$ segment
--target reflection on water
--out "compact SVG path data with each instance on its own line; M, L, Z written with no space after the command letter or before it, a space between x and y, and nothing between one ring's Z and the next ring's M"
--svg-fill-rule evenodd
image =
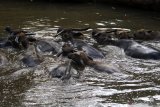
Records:
M156 107L160 106L160 85L159 76L160 78L159 69L160 71L159 65L160 61L148 60L144 60L134 59L124 55L124 52L120 49L116 47L110 46L100 47L100 49L107 53L105 63L111 63L118 66L122 69L122 75L110 75L103 73L99 73L90 68L86 68L83 75L81 79L72 79L68 81L62 81L58 79L54 79L49 77L46 71L46 67L53 65L57 65L54 57L45 58L43 63L39 66L35 68L31 69L26 69L21 66L19 62L21 52L16 52L11 49L6 51L6 57L10 59L8 63L5 68L0 68L0 81L1 85L0 92L0 106L36 106L75 107L108 107L106 106L115 107L150 107L154 106ZM3 30L5 26L11 26L15 28L22 28L36 33L36 37L50 37L56 34L57 27L61 26L66 27L81 27L90 26L94 28L101 27L120 27L135 30L143 28L155 30L160 30L160 18L159 14L155 12L151 12L121 8L116 6L111 6L91 4L63 4L26 2L16 3L6 2L2 3L1 1L0 6L0 12L1 16L0 21L0 36L6 36ZM160 45L159 43L150 43L159 47Z
M0 23L0 30L3 31L4 27L8 25L17 28L24 28L32 30L37 30L52 27L64 26L65 27L79 27L88 26L88 25L92 27L123 27L132 29L149 28L147 29L159 30L160 23L158 22L160 21L158 12L152 12L136 10L127 9L118 7L102 5L90 4L60 4L48 3L22 2L18 3L8 2L3 3L1 0L0 9L1 18Z

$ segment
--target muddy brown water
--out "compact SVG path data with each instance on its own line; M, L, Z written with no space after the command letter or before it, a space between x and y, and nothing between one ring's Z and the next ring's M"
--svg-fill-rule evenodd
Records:
M160 64L160 60L146 60L136 59L126 56L122 49L112 46L98 46L103 53L105 53L105 59L101 60L101 62L118 67L122 72L116 75L111 75L94 71L92 68L87 67L84 71L82 77L79 79L72 78L66 82L56 78L52 78L48 75L47 68L58 65L61 62L52 55L44 57L43 63L33 68L27 68L19 62L22 52L10 49L1 49L1 52L5 53L5 54L9 60L8 64L0 67L0 80L1 84L0 89L0 106L3 107L64 107L160 107L160 101ZM35 32L37 37L50 37L56 34L57 27L75 27L77 28L89 26L93 28L106 28L110 27L131 29L132 31L143 28L154 30L160 30L160 15L158 12L144 11L114 6L110 6L90 3L86 4L58 4L52 3L8 2L0 2L0 36L4 36L7 34L3 31L6 25L15 28L21 28L33 32ZM150 44L160 49L160 43L152 41L153 42L145 42L145 44Z

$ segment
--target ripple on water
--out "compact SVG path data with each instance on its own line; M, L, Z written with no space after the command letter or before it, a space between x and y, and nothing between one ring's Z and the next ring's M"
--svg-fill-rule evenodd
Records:
M23 96L22 101L22 105L27 106L53 106L58 107L56 106L67 107L104 107L108 106L115 107L129 107L127 106L136 107L138 106L143 107L149 107L155 105L158 107L159 102L160 87L159 89L160 82L159 78L160 76L159 69L160 71L159 65L160 61L136 59L126 56L123 50L114 46L100 46L100 48L105 54L107 57L99 62L106 64L107 66L111 65L120 69L121 69L121 72L112 74L109 74L95 71L95 70L89 67L86 67L81 78L79 79L72 78L68 81L63 81L59 79L50 78L47 73L46 68L52 66L56 66L60 61L51 55L44 55L43 62L38 66L34 70L34 78L29 86L30 87L24 91L21 95ZM55 35L58 28L45 28L47 29L37 31L35 37L40 38L51 38ZM20 55L17 53L12 53L10 62L14 62ZM12 73L12 70L7 70L2 69L1 76ZM16 64L12 64L11 68L19 68L19 62L14 63ZM38 20L39 22L44 21L42 20ZM13 50L7 50L10 52ZM90 38L87 39L90 40Z
M83 73L82 79L77 79L73 78L68 81L62 81L58 79L51 78L45 79L49 77L43 76L43 69L41 77L37 77L36 81L36 85L35 85L24 93L23 105L28 106L58 106L69 107L67 106L74 107L83 107L81 106L87 107L91 106L98 107L104 107L108 106L115 107L129 107L127 106L135 107L139 106L143 107L150 107L155 104L158 105L159 103L158 95L160 91L159 87L156 87L160 85L159 79L160 75L159 74L159 61L135 59L127 56L125 56L124 52L119 48L111 46L101 47L102 51L106 51L106 59L101 62L108 63L117 65L121 68L121 73L116 75L112 75L104 73L100 73L95 71L91 68L87 67ZM47 59L42 66L55 66L55 61L53 57L53 61L47 63ZM150 97L148 96L153 96L157 102L152 103L148 103ZM41 68L36 71L37 75ZM147 98L147 101L143 100Z
M144 60L136 59L126 56L123 50L119 48L111 46L97 46L105 53L106 57L102 62L106 64L112 64L122 70L121 73L116 75L111 75L94 71L94 69L87 67L80 79L71 78L69 81L62 81L59 79L51 78L47 75L46 68L59 63L53 55L41 55L45 57L43 62L37 67L33 68L34 74L25 74L29 71L25 66L21 66L21 62L19 61L21 52L19 53L11 48L7 50L6 55L9 60L8 64L0 69L0 80L1 84L0 91L0 106L8 107L11 106L16 107L20 106L47 107L160 107L160 75L159 60ZM55 40L54 36L59 27L79 27L90 26L94 28L103 27L98 29L104 30L108 27L115 27L116 29L119 27L130 28L125 30L129 31L144 28L154 30L160 30L159 26L160 24L158 19L160 15L155 12L140 11L118 7L105 6L96 4L78 5L59 4L51 3L50 4L44 3L8 2L0 4L1 21L0 19L0 34L4 36L3 27L10 25L17 28L21 27L28 31L36 32L35 38L46 38ZM148 42L146 44L154 46L160 49L160 43ZM89 44L91 41L90 30L86 36ZM17 69L24 72L23 79L20 75L20 71L16 73ZM6 81L11 80L11 83ZM35 78L29 78L33 76Z

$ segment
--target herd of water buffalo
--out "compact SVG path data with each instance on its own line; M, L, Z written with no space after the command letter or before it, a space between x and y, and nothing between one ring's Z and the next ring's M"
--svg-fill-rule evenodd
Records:
M34 37L35 33L31 33L26 31L20 30L14 30L9 27L6 27L5 30L9 35L0 39L0 48L4 50L11 49L14 51L19 51L23 50L24 52L23 56L20 60L26 68L35 67L44 61L42 55L47 52L51 53L52 56L65 58L65 63L62 63L55 68L50 70L49 74L53 77L64 79L69 79L72 75L71 70L76 70L77 74L75 77L79 78L86 66L93 67L96 71L109 73L110 74L118 72L122 72L117 67L109 66L97 61L96 59L102 59L106 57L101 50L87 42L85 41L88 37L82 32L89 32L87 36L88 36L95 40L99 45L112 45L120 48L124 50L125 55L133 58L159 60L160 58L160 50L156 47L150 45L146 45L142 44L143 41L160 40L160 31L155 31L147 30L143 29L132 32L128 29L109 28L103 29L91 29L90 27L73 29L74 28L59 28L56 34L51 38L39 38L35 36ZM1 49L0 56L0 67L6 67L8 58ZM58 40L54 38L59 38Z

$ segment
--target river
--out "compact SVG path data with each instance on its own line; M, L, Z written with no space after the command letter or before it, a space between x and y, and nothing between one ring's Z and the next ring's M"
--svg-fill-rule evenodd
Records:
M107 55L103 62L113 64L121 69L123 73L123 75L114 76L103 73L99 73L88 67L84 71L83 76L79 79L72 78L67 81L49 77L47 72L46 67L57 65L55 57L46 57L44 62L35 68L23 68L17 61L20 56L19 52L8 54L11 50L7 51L7 57L10 58L10 63L6 66L0 68L0 78L1 82L0 91L0 106L3 107L70 107L159 107L160 105L160 67L159 69L160 61L158 60L144 60L136 59L126 56L122 50L116 47L110 46L100 46L99 48ZM160 30L160 16L159 12L148 11L122 7L119 7L115 5L109 5L90 3L85 4L81 3L80 4L68 3L65 4L61 3L28 2L27 2L0 2L0 36L4 37L7 35L4 30L5 26L10 26L16 29L21 28L28 31L35 32L37 36L45 36L43 35L54 36L58 27L75 28L81 28L89 26L93 29L96 28L126 28L134 31L140 29ZM7 75L13 73L21 68L24 73L21 78L15 76L15 78L11 78ZM160 43L151 41L146 43L160 48ZM35 72L30 73L30 69ZM5 50L1 49L2 53Z

